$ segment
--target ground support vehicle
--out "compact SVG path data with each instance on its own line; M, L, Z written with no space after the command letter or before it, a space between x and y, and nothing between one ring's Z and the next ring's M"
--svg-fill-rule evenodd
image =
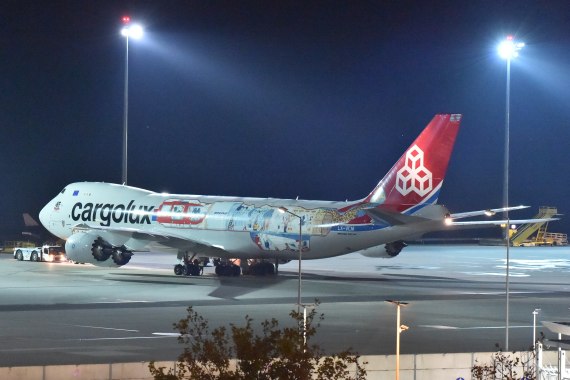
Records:
M26 241L4 241L2 247L1 251L5 253L9 253L14 252L14 249L23 247L26 248L34 248L36 244L32 242Z
M538 223L528 223L521 226L514 234L511 238L512 245L516 247L553 246L564 246L568 244L568 234L547 232L549 222L540 222ZM559 215L556 207L545 206L541 206L538 213L534 219L550 218Z
M56 262L60 262L67 261L64 248L61 246L53 246L45 245L41 247L30 247L32 248L20 247L14 248L14 259L21 261L33 261Z
M568 239L567 234L557 233L545 233L538 237L534 240L526 240L518 244L517 246L525 247L542 246L563 246L568 245Z

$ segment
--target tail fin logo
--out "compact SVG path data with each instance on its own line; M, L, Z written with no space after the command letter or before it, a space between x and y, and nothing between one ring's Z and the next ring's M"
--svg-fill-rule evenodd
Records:
M433 183L432 172L425 167L424 162L424 152L416 145L415 145L406 152L405 161L405 166L400 169L397 173L396 184L396 189L402 196L406 196L413 191L417 194L422 197L431 192L433 188Z

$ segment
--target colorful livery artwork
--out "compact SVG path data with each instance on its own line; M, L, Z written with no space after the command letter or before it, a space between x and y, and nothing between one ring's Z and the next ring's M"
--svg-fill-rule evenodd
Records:
M187 228L198 225L203 222L206 216L207 207L197 201L190 201L170 199L163 202L156 210L156 221L164 226L171 227Z

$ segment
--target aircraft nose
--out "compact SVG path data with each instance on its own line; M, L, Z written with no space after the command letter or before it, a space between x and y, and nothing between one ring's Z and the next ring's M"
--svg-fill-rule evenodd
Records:
M42 208L42 209L39 214L39 217L40 221L44 227L47 227L50 219L50 212L51 214L50 208L51 202Z

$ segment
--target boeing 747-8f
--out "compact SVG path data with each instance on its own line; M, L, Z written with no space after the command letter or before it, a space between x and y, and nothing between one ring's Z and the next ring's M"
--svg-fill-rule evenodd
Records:
M359 200L345 202L163 194L118 184L85 182L69 184L40 211L40 220L49 231L66 241L65 250L70 260L104 266L119 266L127 264L134 253L148 251L174 251L182 258L216 257L222 259L215 272L220 275L239 275L240 268L233 259L239 259L242 269L248 266L251 273L274 273L274 264L298 259L300 254L303 260L318 259L359 252L366 256L390 258L398 255L408 240L417 239L427 232L443 230L454 224L464 224L473 222L454 222L459 218L504 210L499 209L457 214L450 214L444 206L436 204L440 193L461 120L460 114L437 114L379 183L367 196ZM198 274L197 266L187 259L186 274ZM506 221L484 221L485 224L500 224ZM183 267L177 266L178 275Z

